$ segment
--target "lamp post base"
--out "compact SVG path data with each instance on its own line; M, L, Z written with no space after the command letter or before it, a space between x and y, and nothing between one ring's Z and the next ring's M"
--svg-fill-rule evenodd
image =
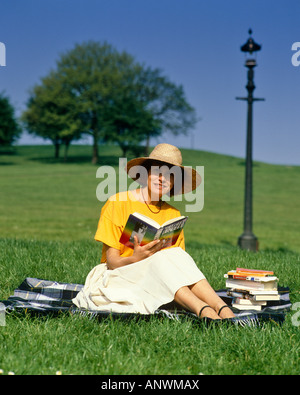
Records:
M256 236L252 233L243 233L238 239L238 245L241 249L245 249L251 251L257 252L258 250L258 240Z

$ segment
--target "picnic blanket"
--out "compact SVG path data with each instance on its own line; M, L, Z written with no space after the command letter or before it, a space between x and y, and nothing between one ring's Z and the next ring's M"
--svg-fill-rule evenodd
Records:
M6 313L15 312L28 312L40 314L58 314L64 312L77 313L94 317L103 318L109 317L126 318L148 318L153 315L145 315L130 313L119 313L100 311L95 311L79 309L73 304L72 300L83 287L83 284L67 283L27 277L8 299L0 301L5 307ZM271 320L280 323L284 321L286 312L290 310L291 306L289 295L289 288L285 288L279 287L280 300L268 303L261 311L240 311L233 309L237 317L250 322L258 322ZM166 309L165 306L155 311L154 315L164 316L168 318L178 320L183 317L196 317L195 314L182 310L178 310ZM227 295L226 289L220 289L215 292L231 307L232 298Z

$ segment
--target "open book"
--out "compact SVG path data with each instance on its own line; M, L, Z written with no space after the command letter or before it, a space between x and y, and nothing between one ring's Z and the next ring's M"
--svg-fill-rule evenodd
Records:
M138 239L140 245L144 245L156 239L165 240L164 248L168 247L175 244L183 227L184 227L185 223L188 218L187 216L181 216L167 221L161 226L154 220L146 216L139 213L135 212L136 213L130 214L122 234L119 241L123 244L133 249L134 243L134 236L136 235Z

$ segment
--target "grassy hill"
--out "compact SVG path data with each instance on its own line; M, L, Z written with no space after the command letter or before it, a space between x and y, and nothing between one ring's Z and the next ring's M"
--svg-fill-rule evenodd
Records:
M281 328L270 325L260 329L219 328L208 330L193 327L189 322L182 324L166 321L130 323L88 320L83 317L62 316L58 319L34 319L27 316L23 317L7 316L5 327L0 327L0 369L21 374L53 374L58 370L70 374L213 374L299 374L299 328L291 324L292 311ZM83 283L89 270L99 262L101 252L100 245L93 241L102 205L96 198L96 188L100 181L96 176L97 167L91 164L91 146L70 146L68 163L53 159L53 148L49 146L23 146L10 153L0 153L0 300L7 298L26 276L60 281ZM224 287L223 275L227 270L240 266L274 270L280 279L280 285L290 285L292 303L299 301L300 287L300 202L300 167L280 166L255 162L253 170L254 192L253 197L254 231L260 242L260 251L255 254L237 249L237 238L243 232L244 163L243 159L194 150L182 150L184 164L192 166L205 166L204 210L190 214L185 232L187 249L215 289ZM120 151L116 146L100 146L101 165L111 165L117 168ZM185 201L173 203L184 213Z
M102 204L96 197L96 188L100 180L96 178L97 167L90 164L91 146L71 146L68 164L53 159L53 148L49 146L25 146L17 148L15 155L0 155L0 236L42 240L89 240L93 237ZM238 158L215 154L207 152L190 150L182 150L184 164L192 166L204 166L205 175L204 208L201 212L187 214L190 218L186 228L186 239L190 242L203 244L236 245L238 236L243 232L244 161ZM255 161L253 171L253 230L259 240L261 250L274 249L288 250L300 252L300 167L270 165ZM100 165L111 165L118 166L118 157L122 155L118 147L104 146L100 149L101 161ZM186 201L173 203L184 212Z

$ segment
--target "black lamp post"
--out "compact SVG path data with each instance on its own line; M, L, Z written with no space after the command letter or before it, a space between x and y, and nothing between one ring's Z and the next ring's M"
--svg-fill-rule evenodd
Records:
M249 68L247 73L248 81L246 87L248 93L248 97L237 97L236 100L244 100L248 102L247 121L247 132L246 155L245 184L244 218L244 232L238 239L238 245L243 249L254 251L258 251L258 240L252 231L252 106L254 101L260 101L265 99L254 98L253 93L255 86L253 81L254 79L254 68L256 65L256 59L252 57L246 57L245 67ZM241 47L241 51L251 55L261 49L261 46L254 42L253 38L251 36L253 30L249 29L249 34L250 36L247 42Z

